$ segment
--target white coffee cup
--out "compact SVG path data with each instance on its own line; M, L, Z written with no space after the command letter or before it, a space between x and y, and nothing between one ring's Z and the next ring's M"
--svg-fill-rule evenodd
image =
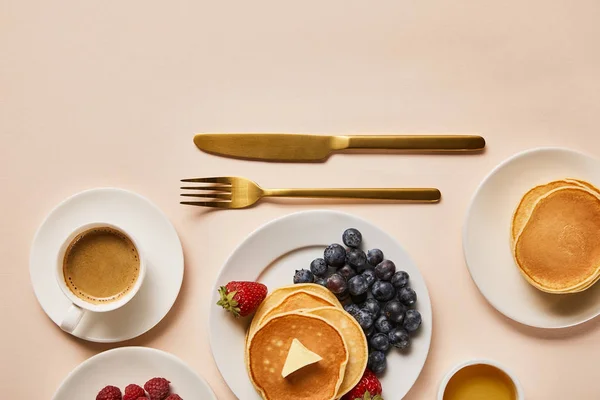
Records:
M60 325L61 329L69 333L73 332L81 320L85 312L109 312L121 308L131 300L138 292L143 282L146 271L146 265L142 250L134 237L130 234L121 228L112 224L99 222L84 225L74 230L64 241L59 250L56 263L56 280L60 288L64 294L72 303ZM120 298L113 301L99 304L88 302L76 296L67 285L64 276L63 265L65 254L73 240L79 235L94 228L109 228L117 231L121 233L131 240L138 253L139 259L139 275L133 287L124 295Z
M450 370L444 378L440 386L438 393L437 400L443 400L446 389L449 382L456 373L465 368L474 365L489 365L505 373L509 378L514 386L515 392L516 400L525 400L524 391L522 386L514 374L508 370L508 369L496 362L488 359L475 359L460 363Z

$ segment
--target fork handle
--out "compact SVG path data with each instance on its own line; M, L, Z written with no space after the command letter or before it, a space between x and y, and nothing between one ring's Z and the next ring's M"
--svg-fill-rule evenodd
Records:
M341 189L274 189L264 190L264 197L290 197L313 198L334 198L382 200L393 200L422 202L437 202L441 199L441 194L439 190L434 188L385 188L363 189L339 188Z

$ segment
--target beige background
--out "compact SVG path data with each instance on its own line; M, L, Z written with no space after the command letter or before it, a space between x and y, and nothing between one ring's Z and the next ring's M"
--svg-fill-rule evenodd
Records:
M0 225L1 389L4 398L50 398L62 379L84 359L114 346L81 342L59 331L38 305L29 283L28 254L33 234L47 213L65 197L89 187L114 186L136 191L152 200L167 214L180 234L186 257L186 275L181 293L171 313L152 331L123 345L144 345L170 351L190 364L209 381L220 399L234 398L216 369L208 345L206 324L211 286L221 265L236 245L261 224L291 212L318 207L343 210L368 219L394 235L404 245L420 267L431 292L435 326L430 356L421 377L406 399L432 399L443 374L457 362L473 357L491 357L512 368L524 384L528 399L599 399L600 319L567 331L545 332L513 324L488 305L470 279L462 257L460 230L469 199L479 182L495 164L519 150L546 145L568 146L600 156L598 121L600 105L600 3L596 0L355 1L351 0L309 1L93 1L0 0L0 172L2 221ZM192 144L193 133L201 131L270 131L338 133L479 132L488 139L488 152L477 156L336 155L323 165L279 165L231 160L202 154ZM443 191L444 201L436 206L290 203L264 203L258 208L237 212L212 212L178 205L178 180L183 177L241 174L268 186L437 186Z

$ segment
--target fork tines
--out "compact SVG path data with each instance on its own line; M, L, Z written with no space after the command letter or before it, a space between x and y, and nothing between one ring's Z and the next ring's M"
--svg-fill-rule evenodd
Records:
M197 193L181 193L181 197L192 197L205 199L207 201L196 201L198 202L183 201L179 204L212 207L225 207L231 199L231 180L226 177L214 177L212 178L198 178L182 179L181 182L192 183L199 183L204 185L194 186L183 186L179 188L183 190L193 190Z

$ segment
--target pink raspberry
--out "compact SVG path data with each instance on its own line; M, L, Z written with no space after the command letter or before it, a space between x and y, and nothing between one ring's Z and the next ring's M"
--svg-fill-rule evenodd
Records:
M170 382L164 378L157 377L151 379L145 383L144 388L148 394L151 400L165 400L169 394L170 390L169 386Z
M137 400L140 398L146 399L146 397L144 389L139 386L135 384L129 384L125 389L123 400Z
M96 400L122 400L122 395L120 389L114 386L107 386L101 390L98 394L96 398Z

